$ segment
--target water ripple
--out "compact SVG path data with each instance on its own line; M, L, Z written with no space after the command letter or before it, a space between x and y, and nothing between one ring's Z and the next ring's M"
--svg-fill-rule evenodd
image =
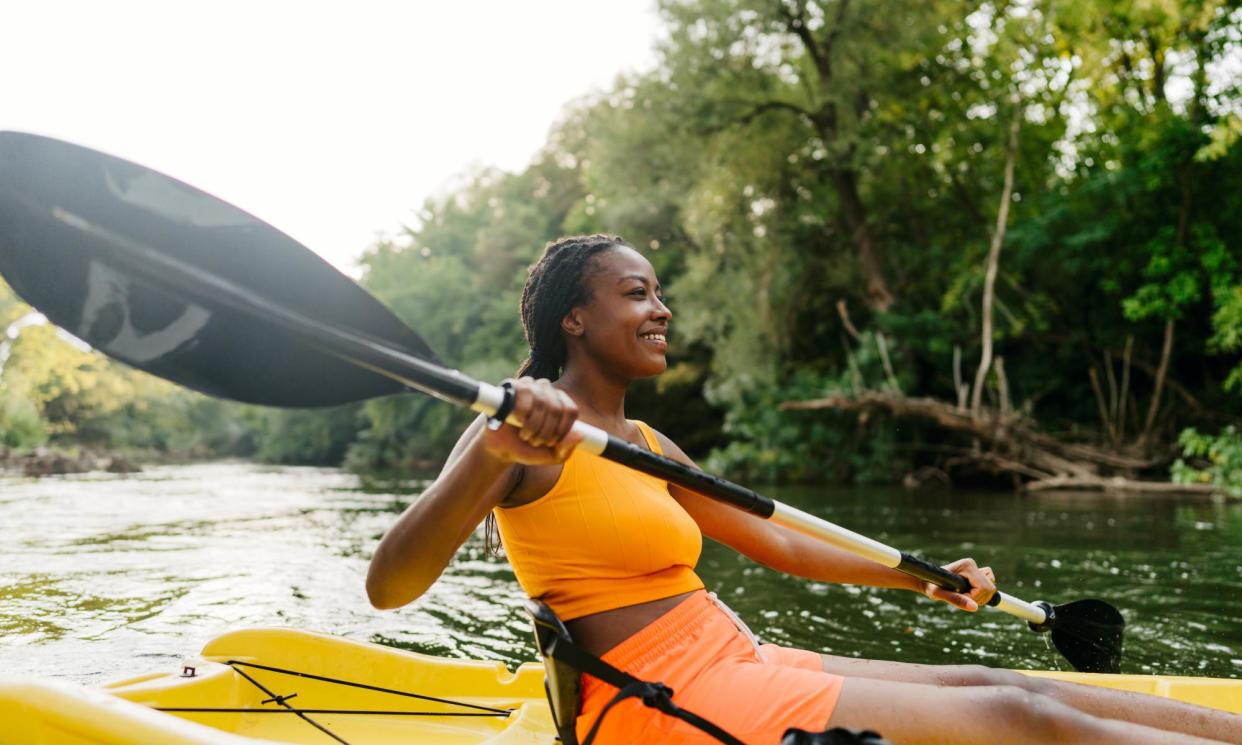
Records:
M0 580L0 665L7 673L54 675L90 682L172 665L215 635L244 626L279 625L312 629L434 654L518 662L533 658L522 595L506 562L486 556L477 537L470 540L439 582L417 603L393 613L371 610L363 590L367 563L379 537L423 484L368 491L353 476L334 470L225 463L161 467L133 476L87 475L44 479L0 478L0 523L7 537ZM1075 495L1028 496L988 493L913 495L896 490L803 488L771 492L797 506L904 549L946 561L968 553L992 565L1006 587L1021 597L1062 602L1086 596L1101 596L1121 608L1129 623L1125 665L1130 671L1242 677L1242 505ZM910 594L820 583L780 575L708 541L699 569L705 580L768 641L840 654L933 663L974 662L1010 667L1055 668L1060 657L1020 622L990 611L967 615Z

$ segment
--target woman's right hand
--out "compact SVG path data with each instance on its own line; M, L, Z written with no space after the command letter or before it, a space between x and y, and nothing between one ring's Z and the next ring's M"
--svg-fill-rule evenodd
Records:
M571 397L547 380L525 377L512 381L515 400L510 418L520 420L522 424L519 428L507 423L495 430L485 427L482 432L482 443L487 452L499 460L526 465L544 465L564 462L583 437L571 428L578 417L577 405Z

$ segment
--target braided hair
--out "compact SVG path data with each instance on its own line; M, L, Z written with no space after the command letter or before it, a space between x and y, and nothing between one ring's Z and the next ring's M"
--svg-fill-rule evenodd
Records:
M520 311L526 340L529 347L529 355L517 372L518 377L527 376L555 380L563 373L567 352L560 324L565 315L591 298L584 278L594 258L613 246L629 246L621 238L611 235L594 234L562 238L548 244L539 260L531 267L521 296Z
M520 300L520 313L529 354L516 373L516 377L527 376L555 380L563 373L568 351L559 325L568 312L590 300L589 288L584 280L594 258L614 246L630 246L618 236L599 234L567 237L548 243L538 261L530 267ZM499 555L501 544L494 514L489 512L484 522L484 547L487 554Z

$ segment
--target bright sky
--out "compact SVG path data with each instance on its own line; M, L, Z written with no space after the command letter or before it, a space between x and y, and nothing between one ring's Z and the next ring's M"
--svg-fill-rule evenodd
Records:
M530 0L290 2L272 0L40 1L0 0L0 126L63 138L150 166L232 202L280 228L346 271L375 238L411 223L424 198L441 193L468 169L489 164L516 171L528 163L569 100L609 86L619 72L652 67L658 22L651 0Z

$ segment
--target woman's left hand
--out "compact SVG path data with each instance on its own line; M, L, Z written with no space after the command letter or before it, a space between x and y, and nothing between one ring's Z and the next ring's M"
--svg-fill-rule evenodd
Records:
M923 591L930 598L942 601L966 611L972 612L977 611L980 606L986 604L996 592L995 578L991 567L979 567L973 558L964 558L947 565L943 568L963 576L969 581L972 588L968 594L963 594L942 588L931 583L926 584Z

